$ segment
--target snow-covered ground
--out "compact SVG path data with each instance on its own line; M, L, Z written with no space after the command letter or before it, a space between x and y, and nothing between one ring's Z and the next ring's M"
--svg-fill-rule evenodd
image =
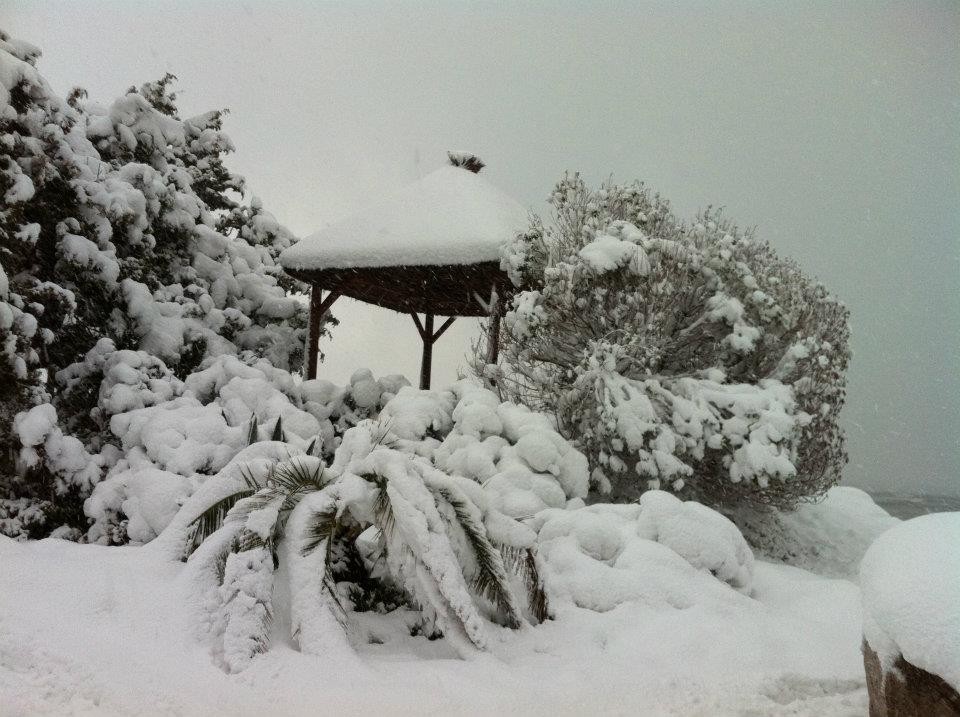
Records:
M555 620L516 631L490 626L490 651L470 660L459 659L445 641L409 636L401 611L387 615L365 614L365 644L356 645L356 655L336 650L327 657L299 653L289 638L289 614L274 615L272 647L239 674L229 675L219 669L196 634L197 615L185 564L171 561L162 539L141 547L106 547L49 539L28 544L0 537L0 715L67 714L266 714L369 713L377 709L392 714L494 714L863 715L868 707L862 668L860 590L850 580L825 578L788 565L759 561L753 565L752 588L747 596L702 572L688 579L715 584L691 600L668 605L651 600L625 600L603 613L577 606L573 600L553 600ZM847 488L827 499L825 513L839 518L858 504ZM651 581L666 573L651 563ZM635 572L642 595L645 570ZM870 529L884 528L878 517Z

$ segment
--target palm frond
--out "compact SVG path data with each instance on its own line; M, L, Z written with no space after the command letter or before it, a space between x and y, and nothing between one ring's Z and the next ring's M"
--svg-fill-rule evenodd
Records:
M501 546L501 551L506 565L522 578L526 587L528 606L534 618L540 623L550 618L548 601L536 563L534 551L530 548L516 548L508 546Z
M396 525L396 520L392 505L386 487L388 482L379 475L363 477L377 485L378 489L373 507L375 519L380 531L381 538L385 553Z
M303 535L303 541L300 548L300 554L305 557L312 553L326 540L328 547L335 535L338 523L336 506L332 506L326 510L314 512L309 519Z
M454 491L442 486L431 486L431 491L451 506L458 523L475 554L477 566L477 572L470 585L474 591L488 599L501 610L508 627L517 628L521 623L511 589L507 580L502 553L491 543L482 524L478 522L465 497L456 495Z
M223 498L212 505L200 514L190 525L194 526L187 544L186 556L192 554L197 547L222 526L228 514L240 500L248 498L254 494L254 489L246 488Z
M247 435L247 445L251 445L257 442L259 433L258 430L258 420L255 414L251 414Z
M372 436L372 449L381 446L391 448L395 446L395 441L387 441L387 438L390 434L390 427L392 423L392 419L388 419L385 421L378 421L376 425L380 429L377 435Z
M247 550L256 547L270 547L282 535L289 512L306 493L320 489L330 481L319 464L313 471L294 458L270 468L265 477L261 479L254 475L249 466L242 466L240 472L246 487L214 504L194 521L197 525L189 541L188 554L227 521L242 521L253 512L267 507L278 500L282 499L277 523L270 538L265 540L255 533L244 531L239 535L240 550Z
M323 466L319 464L312 470L306 467L302 461L293 458L276 466L270 477L275 483L291 492L296 489L309 488L319 490L329 483L330 477L323 471Z
M303 533L303 541L300 547L300 557L308 557L323 545L324 551L322 570L322 587L329 597L331 612L341 625L346 629L349 622L349 615L338 594L335 581L332 574L333 552L333 546L341 529L341 520L335 504L323 510L313 511L308 520Z

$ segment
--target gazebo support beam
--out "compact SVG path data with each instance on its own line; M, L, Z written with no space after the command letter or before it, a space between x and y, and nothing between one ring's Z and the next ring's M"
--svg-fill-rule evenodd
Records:
M433 324L434 316L426 313L424 317L422 338L423 342L423 349L421 365L420 389L430 389L432 366L432 349L434 340L433 331Z
M456 317L451 316L447 318L437 331L432 336L434 342L441 337L444 332L454 323Z
M313 284L311 289L309 322L307 346L307 380L316 379L318 364L318 346L322 316L329 311L333 304L341 295L336 291L329 292L326 298L322 298L322 291L317 284Z
M423 343L420 382L420 389L430 389L432 366L432 346L454 322L456 317L448 317L438 329L434 332L434 314L425 314L422 323L417 313L410 313Z

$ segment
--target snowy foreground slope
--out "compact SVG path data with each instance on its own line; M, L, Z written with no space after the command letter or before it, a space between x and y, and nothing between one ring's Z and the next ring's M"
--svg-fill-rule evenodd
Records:
M491 629L489 654L462 661L444 641L410 637L401 612L370 616L363 630L369 639L356 650L319 657L298 653L289 640L289 615L275 614L272 647L240 674L230 676L218 668L196 634L196 612L184 563L171 562L161 540L142 547L107 547L54 540L24 544L0 537L0 715L55 714L266 714L369 713L375 709L397 714L798 714L863 715L867 707L862 666L860 592L854 583L779 564L756 561L749 597L695 570L669 589L692 597L669 606L650 600L626 599L604 612L578 607L573 600L554 599L555 620L517 631ZM853 489L840 489L823 505L804 508L840 518L859 507ZM563 525L548 531L562 541ZM638 596L645 590L640 570ZM567 582L575 598L578 584Z

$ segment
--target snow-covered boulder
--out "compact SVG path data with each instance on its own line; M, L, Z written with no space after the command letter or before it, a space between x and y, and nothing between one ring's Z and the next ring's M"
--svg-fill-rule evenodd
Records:
M901 660L944 681L956 692L960 690L960 551L960 512L930 514L904 522L881 535L868 550L861 564L860 575L863 609L863 626L865 642L878 658L879 668L886 674Z
M731 521L716 511L694 501L682 501L666 491L649 491L640 498L640 514L638 520L638 535L667 546L696 568L707 571L740 591L749 592L753 575L754 556L742 534Z

